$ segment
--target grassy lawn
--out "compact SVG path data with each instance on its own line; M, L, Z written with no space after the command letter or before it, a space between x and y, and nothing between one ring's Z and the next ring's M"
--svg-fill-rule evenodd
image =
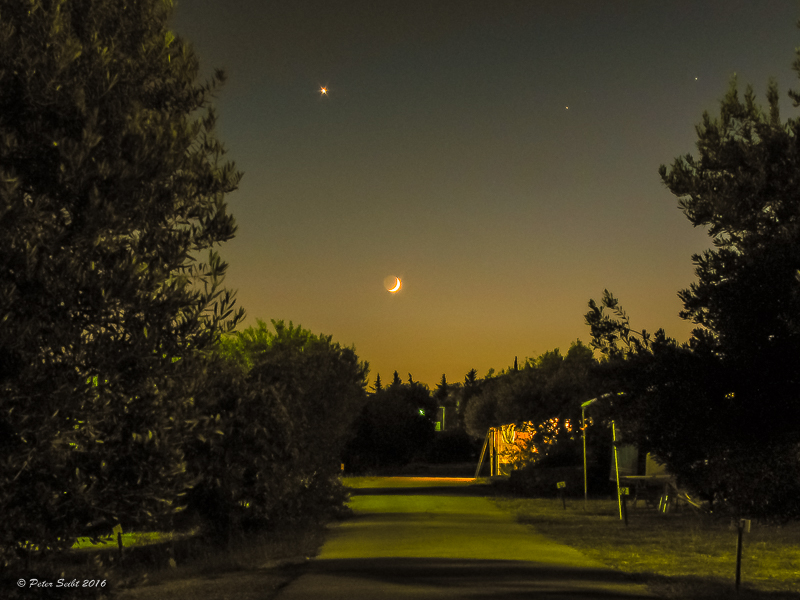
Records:
M164 532L157 531L155 532L130 532L122 534L122 543L124 548L136 547L154 544L158 544L177 541L191 538L195 532L178 533ZM118 544L116 536L110 535L102 537L95 544L89 537L78 538L72 548L73 550L86 551L96 551L100 549L114 549L118 548Z
M558 499L497 498L500 507L515 514L521 522L529 524L545 535L576 548L611 567L633 574L636 579L648 584L655 593L668 598L711 599L745 598L779 600L800 600L800 524L778 527L753 522L751 532L744 537L742 568L742 586L738 596L734 590L734 583L737 533L728 520L715 519L685 510L679 513L661 514L652 509L629 509L629 527L619 520L616 501L610 500L590 500L586 512L582 499L568 499L566 511Z
M324 525L308 524L257 536L251 536L225 549L217 549L202 545L196 545L180 559L170 564L170 553L165 553L160 564L154 569L150 561L134 562L125 568L131 580L139 583L134 587L124 591L118 596L122 600L220 600L231 598L246 600L269 600L283 587L299 575L309 559L316 555L324 539Z
M93 598L100 593L117 592L113 597L128 600L221 600L231 598L243 600L270 600L282 588L303 572L310 558L317 554L325 536L326 524L310 521L305 523L291 523L270 532L243 535L226 547L215 545L194 532L180 533L158 532L128 532L123 535L124 556L120 563L117 541L110 536L95 545L88 539L80 539L70 551L34 559L29 568L15 574L13 579L3 578L0 587L0 597L24 598L29 595L28 590L17 590L17 579L36 579L54 582L58 579L107 581L111 584L95 591L94 587L60 590L65 598Z

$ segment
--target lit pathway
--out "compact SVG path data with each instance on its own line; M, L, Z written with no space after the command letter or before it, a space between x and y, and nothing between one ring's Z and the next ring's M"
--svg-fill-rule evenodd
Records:
M644 587L630 583L619 574L588 558L576 550L544 538L500 510L467 480L416 478L376 478L357 481L350 505L356 515L332 529L318 557L311 562L307 571L278 594L277 600L346 600L445 599L457 598L502 600L521 599L636 599L649 597Z

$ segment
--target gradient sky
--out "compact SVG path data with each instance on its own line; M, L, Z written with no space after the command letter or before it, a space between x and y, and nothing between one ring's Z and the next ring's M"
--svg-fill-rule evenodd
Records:
M695 149L695 128L704 110L715 112L734 72L742 88L751 83L762 101L770 75L779 81L785 118L797 114L785 92L800 85L791 67L800 34L798 1L599 1L424 1L182 0L172 26L193 43L205 70L224 67L230 79L216 101L220 115L218 133L245 178L227 201L240 226L236 238L221 249L230 266L226 282L247 312L246 327L258 319L284 319L352 346L386 382L394 371L434 386L443 374L458 382L473 367L481 376L557 347L564 353L575 339L590 340L583 318L588 300L608 289L621 299L635 329L664 327L669 335L685 342L693 326L677 317L682 305L675 294L695 279L691 255L710 246L706 232L692 227L658 177L657 167ZM403 278L403 290L391 296L382 285L389 274Z

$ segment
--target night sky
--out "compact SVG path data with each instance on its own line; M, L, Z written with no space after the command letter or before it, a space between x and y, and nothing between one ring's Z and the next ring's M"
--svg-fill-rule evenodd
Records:
M770 75L780 83L783 119L797 114L785 92L800 85L791 67L800 38L798 1L443 1L183 0L178 6L173 28L193 43L205 72L224 67L230 79L217 98L219 136L244 176L238 191L227 198L240 230L221 252L230 265L226 282L248 313L244 326L281 318L350 346L387 382L394 371L434 386L445 372L449 381L461 381L472 367L481 376L557 347L565 353L572 341L591 339L583 318L588 300L608 289L621 299L635 329L664 327L678 342L687 340L693 325L680 319L677 291L694 281L691 255L710 246L706 231L692 227L658 177L657 167L695 149L695 128L705 109L714 113L735 72L742 90L751 83L762 103ZM404 288L394 296L385 290L384 278L400 276Z

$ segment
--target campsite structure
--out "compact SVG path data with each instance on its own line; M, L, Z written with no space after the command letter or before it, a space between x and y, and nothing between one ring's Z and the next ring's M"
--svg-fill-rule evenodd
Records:
M696 508L702 508L701 504L680 487L675 478L652 453L642 453L636 445L620 443L616 438L608 480L616 482L618 496L629 493L634 507L640 502L664 512L677 509L681 501ZM532 439L544 429L529 422L524 422L520 424L510 424L489 428L484 442L475 476L479 476L484 460L488 459L490 477L507 476L523 462L523 457L531 452ZM620 513L622 519L622 507Z

